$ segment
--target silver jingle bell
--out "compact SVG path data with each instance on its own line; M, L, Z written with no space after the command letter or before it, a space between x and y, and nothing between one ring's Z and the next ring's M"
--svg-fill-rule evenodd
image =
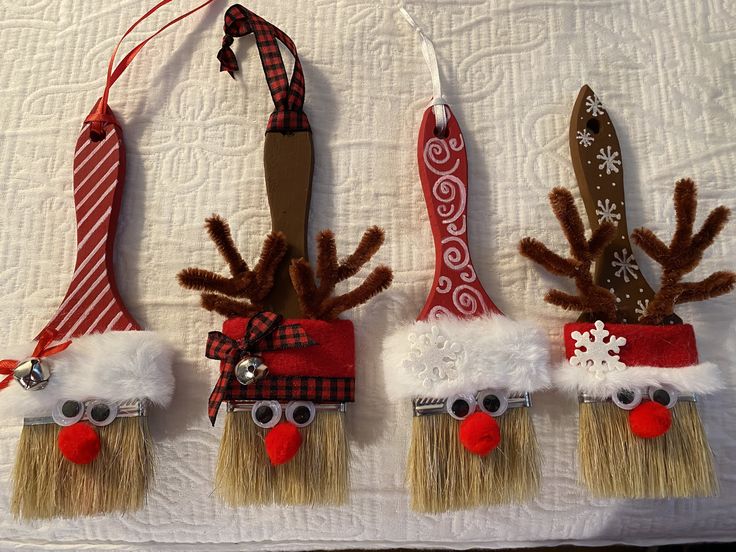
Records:
M248 356L239 361L235 368L235 375L238 382L245 386L250 384L265 376L268 372L268 366L265 364L260 356Z
M39 358L30 358L23 361L14 369L13 374L14 378L24 390L40 390L46 387L51 375L49 368L45 366Z

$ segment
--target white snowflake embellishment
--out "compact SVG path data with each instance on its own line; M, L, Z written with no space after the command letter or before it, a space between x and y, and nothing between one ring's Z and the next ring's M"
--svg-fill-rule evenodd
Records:
M409 358L402 363L404 368L411 371L421 381L424 386L428 387L437 382L456 379L458 369L465 357L464 347L459 343L450 340L442 334L437 326L431 326L431 331L418 334L410 333L409 338L410 345Z
M621 219L621 213L616 213L617 207L615 203L611 203L607 197L604 201L598 199L596 213L598 217L598 223L609 222L615 224Z
M619 171L619 167L622 163L620 159L618 159L619 155L619 151L612 151L611 145L605 150L601 147L600 152L595 158L603 162L598 165L598 170L605 169L607 175L611 175L611 172L618 173Z
M595 117L604 113L603 105L599 98L595 94L591 96L587 96L585 102L586 112L590 112L592 116Z
M617 269L615 272L615 276L623 279L625 283L631 282L629 278L638 279L638 274L639 268L633 254L629 254L626 248L624 248L619 252L613 252L614 259L612 262L612 266Z
M626 365L619 360L620 347L626 345L626 338L613 336L604 327L604 323L599 320L594 323L595 328L582 333L575 331L570 334L575 343L576 351L569 361L571 365L583 367L596 376L602 378L607 372L626 370Z
M586 148L590 146L594 141L592 134L586 129L581 131L577 131L576 138L580 145Z
M645 315L647 309L650 301L649 299L645 299L644 301L640 300L637 301L637 308L635 308L635 313L639 315L640 317Z

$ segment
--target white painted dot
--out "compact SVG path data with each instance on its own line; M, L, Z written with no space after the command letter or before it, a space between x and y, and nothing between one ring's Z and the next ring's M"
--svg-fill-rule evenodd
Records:
M591 162L589 159L588 164L591 164Z
M611 122L609 121L608 120L607 125L611 125Z
M595 187L598 188L596 189L600 190L600 186L599 185Z
M612 281L609 279L606 280L608 284L609 283Z
M625 237L627 236L623 235L622 234L621 239L625 239L624 240L627 238Z
M630 295L628 294L626 294L626 298L630 298Z
M616 298L616 302L619 303L621 302L621 299L620 298Z
M623 318L623 322L626 323L627 321L627 319L625 318Z
M612 186L615 187L616 185L615 181L614 183L613 181Z
M639 288L639 292L642 293L644 292L643 288Z
M621 204L622 205L626 204L625 203L622 199Z
M602 177L602 174L599 174L599 177Z
M611 137L611 134L608 134L608 137Z

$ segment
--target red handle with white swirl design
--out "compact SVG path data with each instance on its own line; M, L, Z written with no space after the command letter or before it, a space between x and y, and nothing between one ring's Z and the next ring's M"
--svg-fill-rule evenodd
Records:
M473 265L468 244L467 214L468 182L467 158L464 141L458 122L448 106L444 106L449 119L444 134L437 136L433 107L426 108L420 128L418 143L418 159L419 173L434 239L436 259L434 280L429 295L417 320L422 320L454 316L465 318L479 316L490 313L502 314L482 287Z

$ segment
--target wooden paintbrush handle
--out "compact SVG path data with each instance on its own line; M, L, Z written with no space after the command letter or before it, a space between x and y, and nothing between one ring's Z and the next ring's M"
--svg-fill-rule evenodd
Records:
M614 126L609 115L592 89L586 85L581 88L572 112L569 130L569 142L573 166L591 229L596 229L604 220L617 225L616 235L595 265L594 283L611 290L616 295L618 322L635 323L643 313L647 303L654 297L654 292L641 273L630 242L626 216L624 188L624 175L621 150Z
M425 304L417 319L422 320L448 316L471 317L500 312L482 287L473 265L468 244L467 217L468 179L467 159L464 141L459 125L449 107L445 106L449 120L444 135L436 136L436 121L432 106L426 109L420 128L418 143L418 164L420 177L435 245L435 272L433 284Z
M308 258L307 238L309 209L313 170L313 147L311 131L303 131L287 134L276 132L268 132L265 137L264 156L265 179L273 230L284 232L289 248L286 256L276 273L274 286L268 301L271 309L289 318L297 318L302 314L289 274L289 265L292 259Z

